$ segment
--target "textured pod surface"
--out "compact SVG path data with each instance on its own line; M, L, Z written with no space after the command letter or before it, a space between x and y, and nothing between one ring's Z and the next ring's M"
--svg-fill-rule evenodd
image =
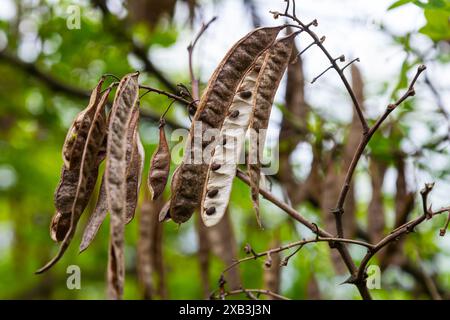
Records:
M110 229L110 240L108 270L108 294L111 299L118 299L122 298L125 273L124 250L124 228L126 212L126 189L127 167L126 157L127 149L127 134L134 109L138 101L139 95L138 73L127 75L121 80L115 95L113 106L111 112L108 133L107 153L105 175L106 192L109 212L111 216Z
M259 188L261 169L261 158L265 141L262 130L267 129L268 125L274 97L280 82L289 62L294 44L294 40L297 33L294 33L279 40L269 49L257 80L256 95L253 112L250 121L250 147L248 159L248 172L251 184L251 192L258 222L261 227L261 223L259 213Z
M139 192L142 179L142 174L144 165L145 155L143 146L140 137L138 130L136 129L134 134L135 136L133 144L133 150L127 172L127 203L125 223L128 224L134 217L138 201Z
M104 109L110 89L107 89L104 93L96 106L97 110L92 120L93 127L89 128L88 134L84 140L86 144L84 147L87 148L83 166L81 171L79 167L70 169L63 165L61 173L61 178L54 195L54 199L55 207L57 212L53 218L51 224L50 232L51 238L55 241L62 241L71 227L72 209L75 199L77 199L77 212L75 215L82 213L87 205L96 183L98 172L98 167L102 159L101 147L104 141L106 127ZM80 184L81 190L77 193Z
M192 215L194 210L199 207L208 164L193 162L194 154L203 156L203 151L208 145L197 146L192 142L199 139L203 142L202 136L206 129L213 128L220 129L226 116L233 99L237 87L246 73L261 54L272 45L277 35L283 26L277 27L256 29L245 36L232 47L214 72L202 97L194 117L187 143L188 148L182 163L179 168L176 180L172 180L171 189L172 196L170 214L175 223L182 223L188 220ZM195 127L201 123L201 128Z
M102 95L99 102L96 107L95 113L85 141L78 176L76 174L75 169L68 170L67 181L75 182L75 178L79 179L75 183L75 190L73 200L68 194L64 194L66 198L71 200L70 219L70 227L66 232L57 254L54 258L36 273L41 273L47 270L51 267L61 258L68 247L74 235L78 221L90 197L97 178L99 161L99 155L106 133L106 126L105 107L111 88L110 86ZM57 215L57 219L52 221L51 229L51 236L57 238L62 233L59 226L66 226L67 221ZM66 191L72 192L73 184ZM58 191L65 188L58 187ZM65 167L63 170L63 177L65 172ZM64 203L65 206L70 204ZM62 210L59 213L65 212ZM65 207L63 209L69 209Z
M51 238L55 241L62 241L70 228L72 207L75 199L76 191L80 175L80 170L78 169L69 170L63 165L61 172L61 178L54 195L54 199L55 207L57 212L52 219L50 230ZM84 210L94 189L96 183L98 172L98 166L96 166L88 176L87 180L86 190L80 199L78 200L80 209Z
M247 73L239 87L234 97L227 116L224 121L216 147L207 172L206 181L203 192L201 206L201 214L203 222L207 226L212 226L218 223L222 218L225 213L230 197L232 187L232 183L236 173L236 169L245 141L245 137L253 107L253 101L255 96L256 82L261 67L264 60L264 56L260 56L252 69ZM211 171L211 165L220 165L220 168ZM211 208L216 208L213 214L205 214Z
M71 125L67 134L63 145L62 154L64 165L67 169L74 169L79 168L88 133L92 123L101 95L101 88L104 81L104 77L102 77L94 89L91 94L89 103L86 109L85 109L79 113Z
M133 109L127 133L126 171L127 173L126 184L126 210L125 223L127 224L133 219L135 212L138 199L138 194L142 175L144 152L140 138L138 129L139 115L139 101Z
M168 178L170 169L170 164L171 160L169 147L167 141L165 134L164 127L164 123L161 123L159 127L159 144L151 160L148 178L148 186L150 193L150 199L155 200L162 194L167 183Z

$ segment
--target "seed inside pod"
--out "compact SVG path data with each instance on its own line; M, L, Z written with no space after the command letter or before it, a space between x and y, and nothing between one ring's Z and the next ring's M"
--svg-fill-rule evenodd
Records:
M233 110L235 111L231 112L230 117L233 118L237 118L239 114L239 110Z
M211 198L216 196L218 193L218 189L213 189L209 191L207 195Z
M219 169L221 166L220 164L215 163L211 165L211 170L215 171Z
M244 91L243 90L240 94L240 97L244 99L247 99L251 97L252 96L252 92L248 90Z
M211 207L207 209L205 210L207 211L205 211L207 215L211 215L215 213L216 211L215 207Z

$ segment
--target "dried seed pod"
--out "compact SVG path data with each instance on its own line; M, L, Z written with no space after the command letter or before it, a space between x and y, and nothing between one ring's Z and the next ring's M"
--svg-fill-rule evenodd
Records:
M139 132L136 131L135 135L136 135L134 146L134 150L131 161L130 166L128 170L127 177L127 209L125 223L127 224L134 218L135 212L137 205L139 193L140 188L142 180L142 175L144 166L145 154L143 146L140 137Z
M167 183L168 178L170 169L170 164L171 160L169 147L166 138L164 128L165 123L163 119L159 126L159 143L158 147L153 155L151 160L148 178L148 187L150 191L150 199L155 200L162 194Z
M56 212L52 219L50 229L50 235L53 240L59 242L63 240L67 233L70 227L72 206L74 202L78 183L80 175L80 169L69 170L63 165L61 172L61 178L54 195L54 200ZM79 204L83 211L87 205L96 183L98 172L98 164L88 176L86 191L82 199L79 199L80 204Z
M125 223L128 224L133 219L137 204L140 186L142 178L143 163L145 155L138 129L139 113L139 107L137 104L134 110L133 109L127 136L127 140L128 142L126 159L127 165L127 172L126 185L127 193L126 214Z
M99 194L95 208L93 212L90 217L83 234L81 243L79 247L79 251L80 253L87 249L95 237L108 212L108 205L106 195L105 179L103 175L101 184Z
M139 94L138 73L129 74L122 78L117 89L111 112L108 134L107 153L105 175L105 180L108 209L111 215L110 226L110 243L108 267L108 294L111 299L121 299L123 292L123 286L125 274L124 247L124 229L126 213L126 198L127 193L126 189L127 167L126 157L127 149L127 134L133 111L139 99Z
M68 169L74 169L79 168L88 133L101 96L101 88L105 78L102 77L92 92L90 98L87 108L80 112L72 124L66 136L62 151L62 155L65 167Z
M106 194L105 175L103 174L100 186L98 198L94 210L89 218L88 222L84 230L81 243L80 242L79 251L80 253L86 250L91 243L95 237L108 212L108 206ZM99 160L103 160L106 158L107 142L107 136L106 134L101 147L99 151ZM107 119L107 126L109 126L110 118L110 112Z
M41 273L47 270L55 264L63 255L70 243L75 232L78 221L90 197L94 185L97 178L99 161L98 157L106 132L105 106L112 87L111 86L104 91L96 108L94 116L86 138L76 184L75 195L71 204L70 226L61 244L57 255L48 263L44 267L36 272ZM63 190L73 192L73 185L63 183L61 188L58 187L58 191ZM77 175L73 168L67 171L71 179L64 180L74 182ZM71 199L70 195L60 193L67 199ZM69 206L69 203L61 203L65 206ZM66 170L63 169L63 176ZM57 235L59 231L53 233ZM67 188L63 188L65 185Z
M279 40L270 48L263 64L257 81L256 94L252 116L250 120L250 146L248 162L248 171L251 184L251 193L256 213L258 224L261 225L259 210L259 186L261 167L261 161L260 157L264 146L265 137L260 137L261 131L267 129L274 97L282 77L286 69L290 59L294 43L295 36L299 33L292 33L292 34Z
M262 53L272 45L278 33L284 26L268 28L259 28L249 33L234 45L228 52L213 74L197 108L187 141L187 145L190 152L186 152L180 168L177 180L172 180L171 189L172 196L170 214L175 223L182 223L188 220L192 215L194 210L200 206L201 195L206 176L208 164L193 164L192 159L197 158L199 154L203 156L203 151L208 146L203 146L199 149L193 142L197 139L201 139L205 130L212 128L220 129L227 114L237 88L243 77ZM201 137L194 136L199 130L201 133ZM197 127L201 122L201 131Z
M225 213L230 197L232 187L232 183L236 173L236 168L245 143L245 137L253 107L253 102L255 95L256 81L264 59L264 55L259 57L253 68L246 74L235 95L229 110L229 116L225 118L220 134L219 141L224 140L228 142L225 144L217 144L211 161L211 165L208 170L202 198L201 207L202 218L205 225L209 227L218 223ZM214 212L208 212L205 208L215 208ZM219 163L221 168L213 170Z

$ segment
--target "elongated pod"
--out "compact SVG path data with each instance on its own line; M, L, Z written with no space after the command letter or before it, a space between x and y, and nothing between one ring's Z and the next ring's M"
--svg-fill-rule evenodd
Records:
M105 177L103 175L100 187L99 194L93 213L92 213L84 230L81 243L79 247L79 251L80 253L87 249L95 237L108 212L108 205L106 195Z
M138 201L140 186L141 186L143 169L144 166L145 154L144 150L137 127L134 133L135 136L133 140L133 150L127 172L127 201L126 216L125 223L128 224L134 217Z
M154 153L151 160L148 177L148 186L150 193L150 199L155 200L162 194L167 183L168 178L170 169L170 165L171 159L169 147L165 134L164 127L165 123L163 119L159 125L159 142L158 147Z
M265 131L268 127L271 110L274 97L280 82L290 60L295 37L299 33L294 33L279 40L269 49L257 80L256 91L256 95L249 127L250 133L250 146L248 160L248 172L251 184L251 191L252 199L256 212L257 219L260 226L261 226L259 211L259 189L260 181L261 161L265 140Z
M86 138L79 169L63 169L63 173L68 172L70 177L71 185L66 187L65 192L74 192L74 196L67 194L63 195L72 202L63 204L69 206L71 203L70 216L70 222L68 230L65 233L57 255L43 267L35 273L41 273L47 270L51 267L61 258L68 247L75 233L76 227L79 219L84 210L85 206L89 199L98 174L98 168L100 161L99 156L106 132L105 106L112 87L108 87L102 95L98 104ZM61 217L56 220L57 226L52 225L52 237L58 237L60 233L59 228L64 220ZM57 215L61 213L65 211L60 211Z
M118 87L111 112L111 118L109 123L105 177L106 192L109 212L111 216L110 225L110 241L108 267L108 294L110 298L115 299L122 298L125 273L124 248L124 229L126 213L127 179L127 163L126 159L127 147L127 135L132 117L133 111L139 99L139 94L138 73L129 74L122 78Z
M201 202L201 216L204 223L208 227L217 224L221 219L225 213L230 197L233 179L235 177L237 165L240 159L242 150L245 143L245 137L253 107L253 101L255 98L256 82L265 56L261 55L258 59L253 67L247 72L234 97L228 113L225 119L208 169Z
M134 217L138 199L138 193L142 176L142 171L143 167L142 163L144 155L143 147L140 139L138 126L139 118L139 101L133 109L127 134L126 170L127 174L126 183L126 211L125 224L129 223Z
M127 151L126 155L127 167L127 198L126 205L127 207L125 223L129 223L134 216L138 198L138 194L141 178L143 166L144 151L140 140L138 131L139 111L139 107L136 105L133 109L129 127L127 133ZM98 198L95 208L89 219L84 231L79 249L80 253L87 249L95 237L108 212L108 205L106 193L105 175L103 175Z
M197 108L191 127L183 162L179 167L177 174L173 176L171 187L171 196L170 217L177 223L182 223L188 220L192 215L194 210L199 207L208 164L203 161L203 153L208 143L194 143L198 141L203 141L203 135L206 130L211 128L220 129L226 116L233 99L237 87L246 73L261 54L272 45L277 35L283 26L278 27L260 28L252 31L236 43L228 52L213 74Z

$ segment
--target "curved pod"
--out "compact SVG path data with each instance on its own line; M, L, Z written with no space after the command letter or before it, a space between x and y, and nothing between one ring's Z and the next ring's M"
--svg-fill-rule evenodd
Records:
M273 46L269 49L257 80L256 91L252 115L249 126L250 132L250 146L248 160L248 172L251 184L251 191L252 199L256 212L258 223L261 226L259 211L259 194L261 170L261 158L265 141L265 136L260 136L264 133L261 131L267 129L271 112L274 97L284 73L290 60L295 38L298 32L289 35L275 42Z
M179 167L176 175L172 177L171 192L172 196L170 208L170 215L176 223L186 222L192 215L195 209L199 207L208 164L203 162L203 151L209 144L202 143L199 147L194 141L203 141L203 135L206 130L211 128L220 129L226 116L233 99L236 89L244 76L259 56L271 46L279 32L284 26L265 28L259 28L249 33L233 46L216 69L211 78L199 104L193 120L186 146L187 146L183 162ZM194 160L200 156L200 162L194 162Z
M259 57L253 68L246 74L235 95L227 116L224 121L215 150L208 169L205 185L203 191L201 206L201 216L204 223L208 227L217 224L222 218L225 213L229 200L231 192L233 179L236 173L237 165L241 157L242 151L245 144L245 137L253 107L253 102L255 95L256 82L264 59L264 55Z

